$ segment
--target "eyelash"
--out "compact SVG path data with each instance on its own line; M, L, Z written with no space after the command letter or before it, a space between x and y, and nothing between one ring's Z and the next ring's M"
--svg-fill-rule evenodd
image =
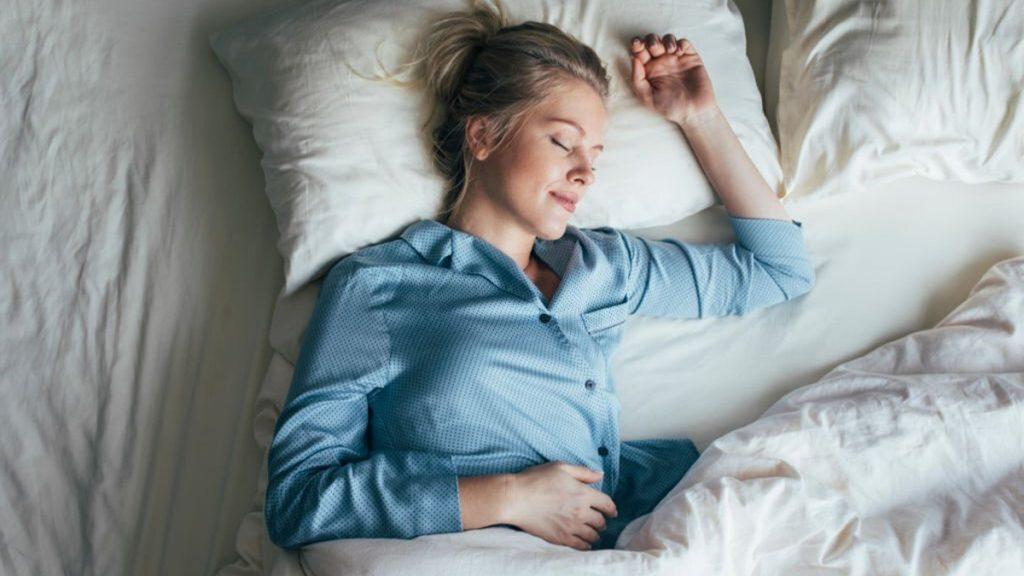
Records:
M552 136L550 139L552 143L561 148L567 152L570 152L570 150L556 139ZM596 172L597 168L593 166L590 167L592 172Z

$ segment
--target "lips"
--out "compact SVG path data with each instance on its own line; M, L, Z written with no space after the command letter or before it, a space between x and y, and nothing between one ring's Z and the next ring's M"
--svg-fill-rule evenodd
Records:
M571 213L575 211L577 199L574 198L568 195L564 195L556 193L553 191L549 192L554 199L564 208Z

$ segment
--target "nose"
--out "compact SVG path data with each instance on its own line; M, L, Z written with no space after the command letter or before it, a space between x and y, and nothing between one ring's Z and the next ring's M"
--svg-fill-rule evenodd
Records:
M583 162L573 168L569 175L569 179L574 183L577 183L585 187L591 185L595 178L594 172L586 162Z

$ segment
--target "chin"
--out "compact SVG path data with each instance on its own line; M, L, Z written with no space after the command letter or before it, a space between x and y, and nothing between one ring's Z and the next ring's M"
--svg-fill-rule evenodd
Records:
M568 225L568 221L564 221L560 224L549 223L548 225L538 227L537 237L543 240L556 240L562 237L566 232Z

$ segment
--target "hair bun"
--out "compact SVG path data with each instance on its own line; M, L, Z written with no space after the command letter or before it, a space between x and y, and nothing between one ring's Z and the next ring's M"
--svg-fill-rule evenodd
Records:
M455 99L463 79L470 69L477 56L487 47L489 40L508 24L508 18L500 4L495 7L474 0L471 10L453 13L434 22L427 34L423 45L425 70L424 82L428 89L442 102L449 103Z

